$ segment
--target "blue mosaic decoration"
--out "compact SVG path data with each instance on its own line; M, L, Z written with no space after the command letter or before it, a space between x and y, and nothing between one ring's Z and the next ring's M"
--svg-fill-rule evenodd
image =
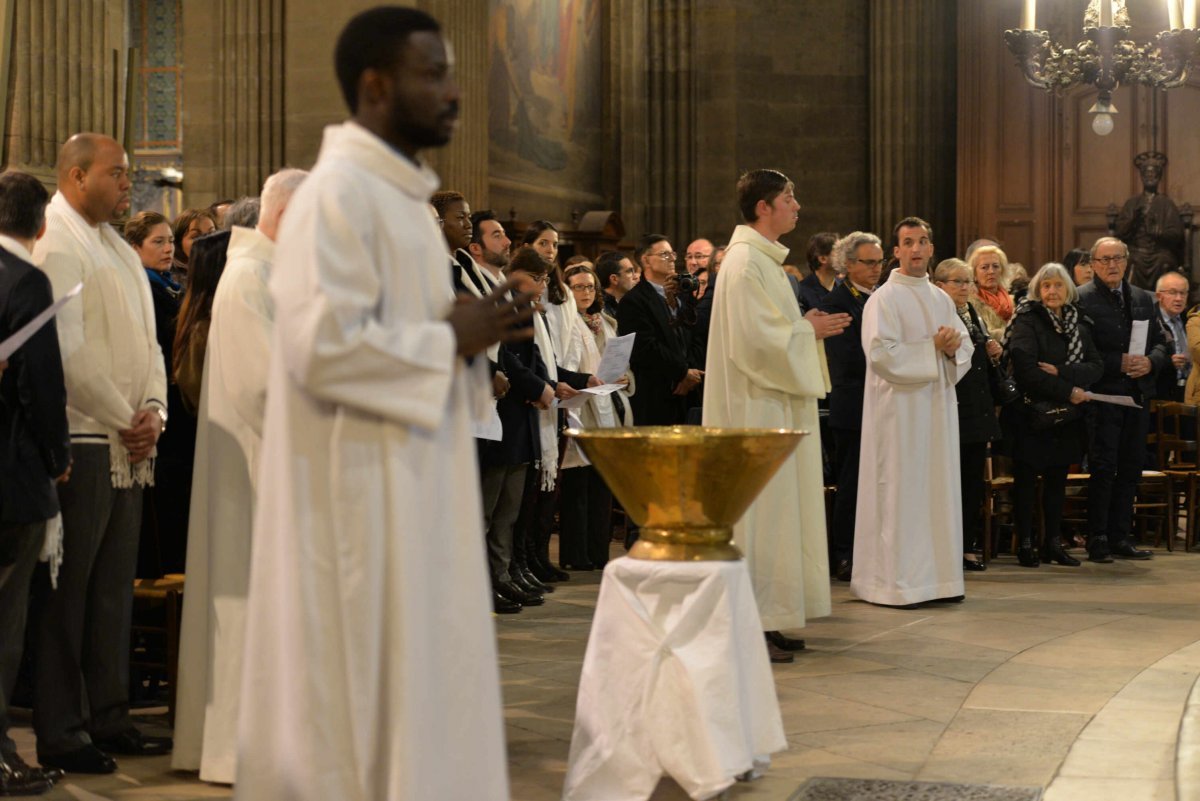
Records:
M131 0L133 43L140 49L139 84L134 128L136 150L144 152L178 152L182 145L181 106L180 25L181 15L180 0Z

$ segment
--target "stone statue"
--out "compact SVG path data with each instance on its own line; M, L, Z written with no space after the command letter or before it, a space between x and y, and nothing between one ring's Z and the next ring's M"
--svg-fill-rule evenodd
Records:
M1140 153L1134 160L1143 184L1143 192L1127 200L1119 213L1116 223L1116 234L1129 248L1129 279L1132 284L1153 291L1157 278L1165 272L1178 269L1182 263L1185 229L1178 207L1168 196L1159 193L1158 189L1167 160L1164 154L1153 151Z

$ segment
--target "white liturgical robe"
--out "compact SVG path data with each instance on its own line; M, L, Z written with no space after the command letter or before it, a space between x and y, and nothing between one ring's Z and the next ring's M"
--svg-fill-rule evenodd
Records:
M863 314L862 339L867 361L856 525L851 590L860 598L877 604L904 605L963 595L962 528L956 383L969 371L974 348L949 296L924 277L909 277L898 270L868 299ZM962 341L952 360L934 348L933 337L940 325L956 329Z
M202 780L231 784L235 779L238 700L242 674L246 600L249 580L255 480L263 427L273 310L267 286L275 245L268 237L253 228L233 227L228 249L227 263L214 296L200 400L187 555L187 586L182 617L175 740L171 766L176 769L198 770Z
M817 400L830 388L823 346L816 338L812 325L803 318L782 265L789 250L744 225L736 227L722 265L713 305L707 355L703 411L703 424L713 426L799 429L809 432L734 528L734 542L745 554L764 631L804 627L807 618L829 616L831 608Z
M495 636L484 550L473 422L472 372L456 354L455 336L444 318L454 300L444 241L427 205L438 179L354 122L327 128L316 166L291 200L282 225L270 287L276 310L254 525L235 794L242 801L408 801L412 799L508 799Z

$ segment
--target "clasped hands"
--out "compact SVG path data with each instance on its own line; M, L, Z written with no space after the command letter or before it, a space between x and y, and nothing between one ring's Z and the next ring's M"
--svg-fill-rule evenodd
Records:
M1140 355L1122 354L1121 361L1121 371L1129 377L1135 379L1148 375L1151 371L1152 367L1152 363L1148 356Z
M935 349L941 352L948 357L953 358L958 349L961 342L961 335L956 329L946 326L940 326L933 337L933 342Z
M145 460L153 450L162 431L162 421L157 412L152 408L144 408L135 413L132 419L130 428L118 431L122 443L129 452L129 460L131 464L136 464Z

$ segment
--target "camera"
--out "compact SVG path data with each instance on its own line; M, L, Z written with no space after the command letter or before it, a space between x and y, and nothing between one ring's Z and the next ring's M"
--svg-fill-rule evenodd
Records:
M687 271L686 266L677 263L675 268L675 272L680 295L692 296L699 290L699 282L692 274Z

